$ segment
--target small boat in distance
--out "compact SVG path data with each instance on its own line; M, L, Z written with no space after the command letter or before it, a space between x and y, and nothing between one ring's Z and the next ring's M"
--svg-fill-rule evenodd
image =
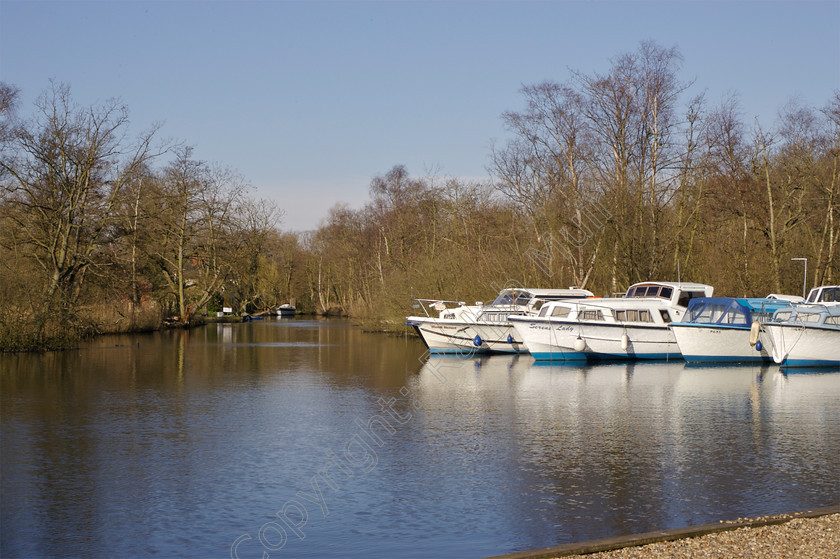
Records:
M772 362L770 343L763 332L751 344L751 336L759 335L758 328L753 326L753 322L762 323L770 320L774 312L782 308L790 308L791 302L784 297L778 296L774 298L749 298L705 297L692 299L688 305L686 314L682 321L670 323L683 358L689 363L741 363Z
M647 281L632 285L623 297L573 301L558 301L543 305L537 316L510 316L510 321L532 355L537 360L673 359L682 357L669 323L681 321L691 298L712 297L713 286L695 283Z
M415 307L423 310L425 316L406 316L406 324L413 327L432 353L519 353L527 350L507 319L513 315L517 316L535 314L545 302L567 299L581 299L594 296L589 290L573 288L565 289L507 288L501 290L497 298L489 306L477 301L475 305L467 305L463 302L426 299L415 299ZM439 313L437 317L431 315L435 312Z
M276 313L277 316L283 318L289 318L294 317L296 312L296 308L292 305L288 303L277 306Z
M807 298L806 303L793 305L790 309L781 309L775 312L772 320L762 325L772 343L772 356L774 361L784 367L827 367L840 369L840 286L823 286L812 289Z

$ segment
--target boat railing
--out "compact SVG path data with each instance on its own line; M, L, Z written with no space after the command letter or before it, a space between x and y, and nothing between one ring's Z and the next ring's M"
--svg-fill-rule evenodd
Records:
M434 299L412 299L415 303L412 308L418 309L422 309L425 315L430 318L432 317L429 312L430 308L438 312L451 308L456 308L465 306L465 302L461 301L440 300Z

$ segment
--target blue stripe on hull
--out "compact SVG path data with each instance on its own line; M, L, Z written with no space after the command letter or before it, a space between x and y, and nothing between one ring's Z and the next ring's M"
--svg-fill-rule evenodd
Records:
M772 358L770 357L765 358L757 354L755 357L729 356L694 356L682 355L686 362L691 363L726 363L730 364L735 363L743 363L747 364L754 363L772 363Z
M544 361L586 361L587 357L585 353L573 352L538 352L531 354L535 360Z
M429 353L435 355L462 355L466 357L476 354L488 354L492 353L491 350L479 348L469 348L466 347L462 348L429 348Z
M802 359L793 359L787 358L782 365L784 367L807 367L830 368L835 368L840 369L840 361L830 360Z

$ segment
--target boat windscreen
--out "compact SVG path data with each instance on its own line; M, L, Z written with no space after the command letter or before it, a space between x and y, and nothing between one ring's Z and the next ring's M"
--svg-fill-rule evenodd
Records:
M531 299L532 298L530 294L522 292L517 292L515 298L515 305L527 306Z
M688 307L692 299L699 298L706 298L704 292L700 291L680 291L678 300L677 304L684 307Z
M521 291L505 291L499 295L493 303L494 306L512 305L525 306L529 303L532 297L530 293Z
M493 303L494 306L509 305L513 304L514 299L512 293L508 292L504 292L497 297Z
M701 324L742 325L749 325L751 321L751 315L749 309L734 299L701 297L689 300L686 322Z
M670 299L674 290L670 286L650 285L640 285L635 287L630 288L625 296L626 297L644 297L648 298L657 297L665 299Z
M833 286L829 287L825 287L820 290L815 289L809 294L808 301L809 303L830 302L840 302L840 287Z

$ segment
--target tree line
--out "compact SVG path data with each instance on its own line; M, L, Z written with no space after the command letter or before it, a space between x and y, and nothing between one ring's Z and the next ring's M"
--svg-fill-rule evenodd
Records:
M191 147L157 142L155 126L133 138L128 137L128 109L116 99L88 107L76 104L67 85L54 83L36 100L34 115L26 120L16 118L18 90L7 83L0 87L2 118L0 162L0 298L3 304L0 339L4 348L54 347L72 343L85 334L158 328L164 318L187 325L192 315L235 302L240 312L290 297L284 259L290 239L276 228L281 212L269 202L251 199L246 181L232 170L195 159Z
M763 296L773 293L800 294L803 283L803 263L791 258L808 258L808 286L837 282L840 276L838 203L840 188L840 91L820 110L793 101L781 108L773 129L757 121L745 123L737 96L732 94L713 106L701 93L680 104L691 86L677 79L683 62L678 50L645 41L636 51L616 57L606 73L575 73L568 83L547 82L523 87L524 108L501 115L511 135L491 150L491 181L483 185L426 178L413 180L400 165L371 182L371 202L360 211L335 208L307 251L317 262L319 304L351 309L357 315L398 322L411 296L457 300L488 299L499 286L585 287L602 296L624 291L632 283L650 279L693 281L711 284L721 296Z
M773 125L747 120L734 93L714 105L677 78L683 65L679 50L644 41L635 51L615 57L605 74L575 72L567 83L546 82L522 87L523 108L501 114L510 135L489 152L489 180L480 182L411 174L400 164L371 180L369 201L359 210L336 204L314 232L293 233L280 230L282 211L266 201L252 199L246 180L231 170L194 159L191 147L156 144L156 127L129 141L127 109L114 100L92 108L75 106L68 87L54 83L38 100L34 118L15 118L16 88L3 84L1 102L0 296L4 309L0 334L6 347L23 347L29 339L42 346L72 332L155 326L167 315L182 321L225 305L247 313L294 299L299 309L324 314L345 314L374 328L400 329L415 297L470 301L491 299L502 286L583 287L602 295L623 291L631 283L650 279L694 281L712 284L719 295L746 296L801 292L804 266L791 258L808 258L808 286L837 282L840 272L837 247L840 240L840 91L819 109L794 101L781 108Z

